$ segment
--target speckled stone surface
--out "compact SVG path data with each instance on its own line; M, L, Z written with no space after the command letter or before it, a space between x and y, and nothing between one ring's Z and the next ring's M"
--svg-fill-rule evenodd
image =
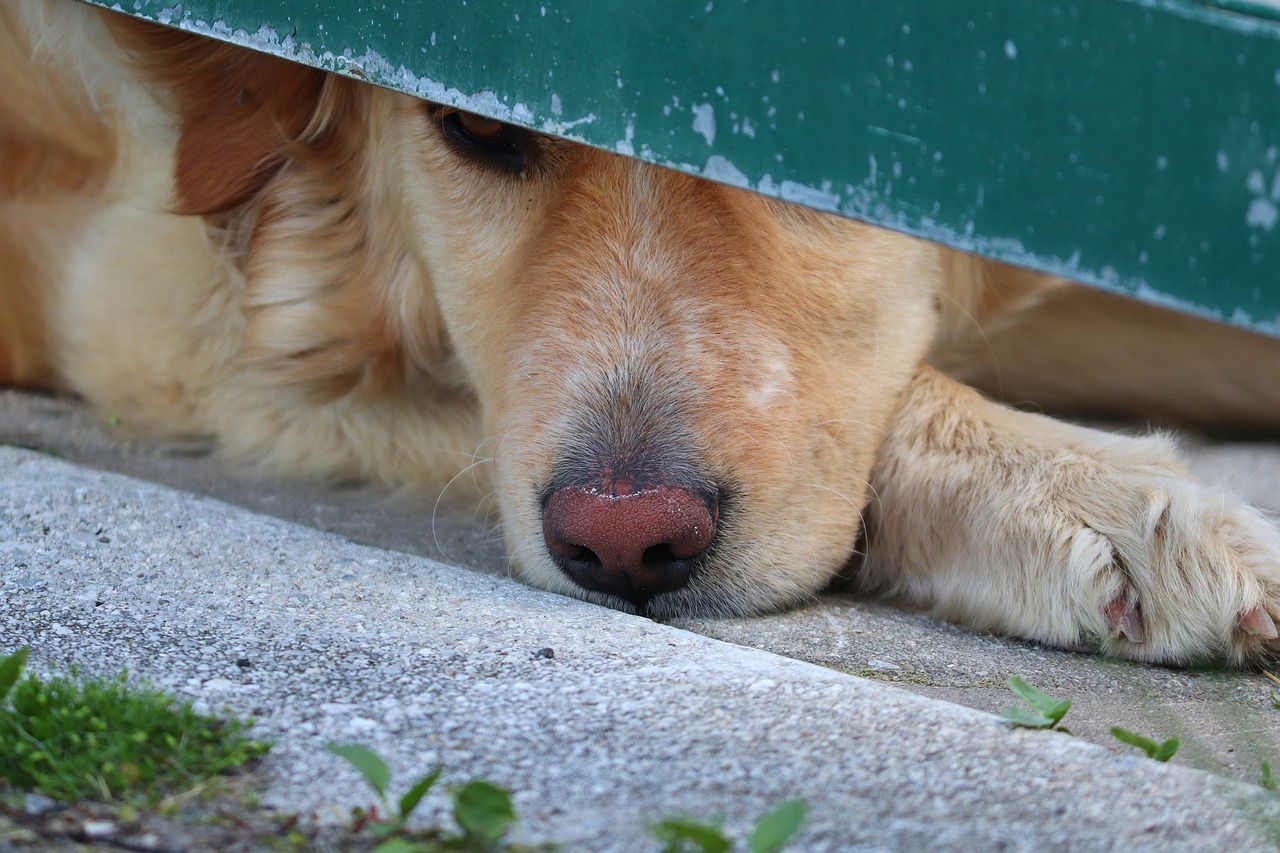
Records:
M755 817L787 797L805 797L811 811L796 850L1270 850L1280 830L1280 805L1259 787L1106 749L1061 734L1008 730L996 717L838 671L537 591L505 579L381 549L183 492L9 447L0 449L0 649L31 645L36 670L70 661L89 673L113 674L123 667L208 709L256 717L259 734L277 742L265 765L269 804L321 814L369 801L368 792L323 746L330 741L360 742L385 754L400 786L441 762L451 783L482 776L513 790L525 841L558 840L567 850L653 851L646 824L674 813L725 818L730 833L743 837ZM423 819L443 817L444 795L432 795ZM1001 640L980 640L999 661ZM873 659L902 667L889 650ZM893 614L872 609L868 618L883 621Z

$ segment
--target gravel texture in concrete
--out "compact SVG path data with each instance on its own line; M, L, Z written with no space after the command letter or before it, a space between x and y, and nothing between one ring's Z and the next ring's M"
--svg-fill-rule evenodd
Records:
M1023 676L1050 693L1075 701L1067 720L1073 733L1121 755L1133 751L1110 736L1111 726L1119 725L1155 738L1179 737L1183 746L1173 761L1256 784L1263 760L1280 769L1280 714L1272 695L1280 686L1258 673L1194 671L1136 665L971 632L877 602L832 593L818 597L807 607L755 619L686 620L677 626L703 634L888 683L928 696L999 714L1014 701L1004 685L1010 675ZM208 445L174 444L132 437L129 424L99 417L83 404L68 398L0 390L0 442L38 448L74 462L169 485L382 548L420 555L505 578L509 570L493 518L422 495L392 495L360 484L323 485L267 480L227 464ZM1280 447L1275 444L1207 442L1182 436L1192 467L1204 480L1228 485L1272 512L1280 509Z
M787 797L804 797L812 809L796 850L1270 850L1280 836L1280 804L1258 787L1105 749L1061 734L1010 730L995 717L847 674L530 589L512 581L372 547L172 489L76 466L26 450L0 447L0 647L31 646L38 669L71 661L88 673L111 675L123 668L212 709L256 717L259 734L277 741L264 769L271 779L267 802L307 812L341 811L371 799L353 775L322 748L331 741L364 743L386 756L401 786L439 762L452 783L482 776L513 790L525 841L560 841L569 851L655 850L646 823L675 813L725 818L730 832L742 837L753 818ZM423 819L446 819L443 795L432 795Z

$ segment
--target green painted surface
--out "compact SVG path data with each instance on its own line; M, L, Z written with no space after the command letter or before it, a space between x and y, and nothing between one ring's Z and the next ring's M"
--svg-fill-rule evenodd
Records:
M1224 0L1219 8L1175 0L839 0L794 3L705 0L486 2L403 0L193 0L182 5L141 0L130 11L470 109L1004 259L1280 333L1280 28L1274 3Z

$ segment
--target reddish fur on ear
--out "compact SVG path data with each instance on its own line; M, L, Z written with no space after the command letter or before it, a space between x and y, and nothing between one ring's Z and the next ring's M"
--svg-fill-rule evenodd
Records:
M107 25L116 40L136 58L147 75L170 90L180 122L175 171L176 214L210 214L229 210L251 199L277 172L284 161L284 149L303 132L319 100L325 73L296 63L118 14L107 14Z

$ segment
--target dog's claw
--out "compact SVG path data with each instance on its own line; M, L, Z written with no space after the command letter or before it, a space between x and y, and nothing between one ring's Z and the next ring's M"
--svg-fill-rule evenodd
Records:
M1126 638L1130 643L1140 643L1144 641L1145 634L1140 605L1136 600L1131 602L1127 595L1116 596L1105 608L1104 612L1113 636Z
M1259 605L1238 617L1238 623L1240 627L1265 639L1275 639L1280 638L1280 634L1273 619L1262 606Z

